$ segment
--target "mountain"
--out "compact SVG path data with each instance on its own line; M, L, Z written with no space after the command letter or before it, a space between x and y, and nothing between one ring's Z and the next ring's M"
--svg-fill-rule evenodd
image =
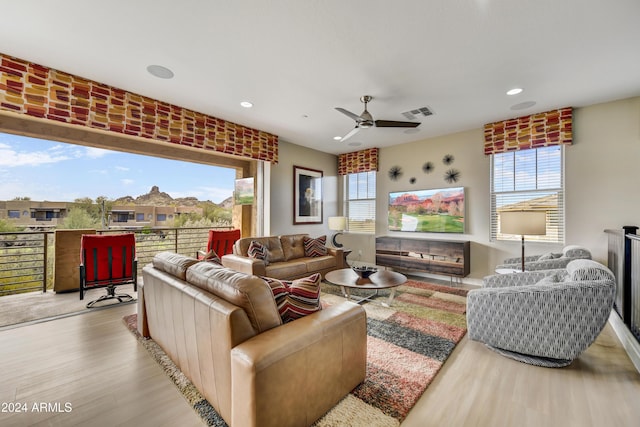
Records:
M184 206L195 207L202 203L196 197L172 198L168 193L160 191L158 186L153 186L149 193L141 195L135 198L131 196L125 196L117 199L112 202L116 205L134 205L157 206ZM232 202L232 198L230 197L218 205L212 202L207 202L225 208L231 208L233 204Z

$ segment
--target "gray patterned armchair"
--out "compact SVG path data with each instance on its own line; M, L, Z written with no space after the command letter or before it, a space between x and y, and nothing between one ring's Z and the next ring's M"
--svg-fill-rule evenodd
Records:
M564 247L562 253L556 253L550 252L539 255L525 256L525 271L531 271L557 269L562 269L566 267L569 262L575 259L591 259L591 254L589 250L583 247L575 245L569 245ZM515 269L520 270L522 266L521 257L504 259L503 264L496 266L496 269Z
M491 276L484 279L486 287L470 291L467 298L467 323L469 338L483 343L496 352L519 361L539 366L552 367L567 366L593 343L604 327L610 315L616 293L616 282L612 272L606 267L594 261L581 259L570 262L565 270L530 272Z

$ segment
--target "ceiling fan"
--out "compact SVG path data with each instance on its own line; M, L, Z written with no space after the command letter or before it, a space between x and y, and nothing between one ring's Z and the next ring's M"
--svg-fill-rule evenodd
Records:
M353 136L361 129L369 128L373 126L378 127L394 127L415 128L421 124L418 122L397 121L385 120L376 120L374 121L372 116L367 109L367 104L374 98L369 95L363 95L360 99L365 105L364 110L359 116L341 107L335 107L335 109L356 121L355 127L346 135L340 139L341 142L345 141Z

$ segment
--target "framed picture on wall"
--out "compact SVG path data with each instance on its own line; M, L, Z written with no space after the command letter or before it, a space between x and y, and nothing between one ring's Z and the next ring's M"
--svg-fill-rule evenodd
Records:
M234 193L235 199L234 201L236 205L252 205L254 202L254 177L235 179L235 189Z
M294 185L293 194L294 218L293 224L315 224L322 223L323 219L322 212L323 205L322 192L322 183L323 171L311 169L298 166L293 166L294 172L293 181Z

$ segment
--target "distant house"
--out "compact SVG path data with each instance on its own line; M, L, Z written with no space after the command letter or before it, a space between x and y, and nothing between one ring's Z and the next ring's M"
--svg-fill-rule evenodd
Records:
M109 228L131 228L154 227L170 226L175 218L181 215L192 213L203 214L202 208L185 206L148 206L136 205L126 206L122 206L113 206L109 214Z
M67 216L70 204L66 202L32 201L14 200L12 201L0 201L0 219L4 219L18 227L43 229L54 228Z
M15 201L0 201L0 219L6 220L17 227L29 229L53 229L60 225L74 204L66 202L32 201L13 200ZM192 213L203 214L203 209L198 207L184 206L114 206L108 213L108 228L131 228L154 227L172 226L174 219L180 215Z

